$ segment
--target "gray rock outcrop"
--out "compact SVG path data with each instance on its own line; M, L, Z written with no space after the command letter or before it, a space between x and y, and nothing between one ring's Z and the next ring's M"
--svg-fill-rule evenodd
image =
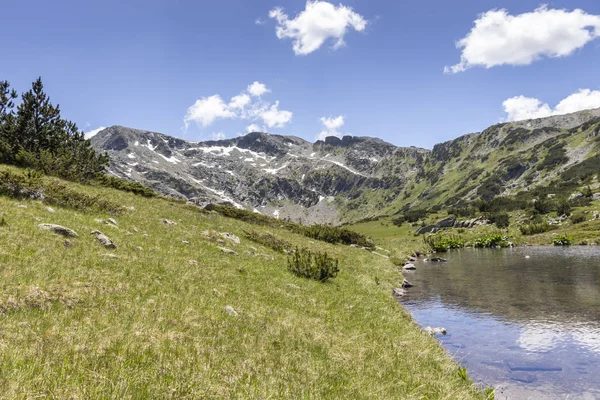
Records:
M77 238L78 234L73 230L69 228L60 225L43 223L38 225L41 229L46 230L48 230L60 235L68 237L72 237Z

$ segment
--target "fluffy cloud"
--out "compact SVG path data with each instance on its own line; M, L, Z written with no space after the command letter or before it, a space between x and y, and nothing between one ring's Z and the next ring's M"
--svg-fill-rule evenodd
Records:
M271 92L264 83L256 81L247 87L246 91L234 96L227 104L218 93L211 96L198 99L193 105L189 107L184 118L184 124L186 131L192 121L203 127L207 127L219 119L237 119L255 121L262 121L269 128L282 128L293 119L293 112L279 109L279 100L274 103L263 100L261 96ZM253 128L257 131L261 130L265 130L265 127L259 127L252 123L247 129Z
M205 127L211 124L218 119L226 119L235 117L235 114L223 100L219 95L212 95L212 96L199 99L191 106L188 109L185 117L184 118L184 124L187 130L190 122L194 121Z
M324 127L322 131L317 135L316 140L324 140L326 137L331 136L341 137L343 134L338 130L345 124L344 117L341 115L337 117L321 117L320 119Z
M255 124L252 124L248 126L247 127L246 129L247 133L257 132L261 132L262 131L261 127Z
M505 9L487 11L479 16L469 34L456 43L457 48L462 50L460 63L443 69L447 73L454 73L464 71L475 66L482 66L486 68L503 65L527 65L539 59L546 57L551 58L568 56L594 39L600 36L600 15L591 15L579 9L571 11L555 9L549 9L544 5L531 12L511 16Z
M248 86L247 90L250 95L255 96L255 97L260 96L266 93L270 93L272 91L271 90L267 88L265 84L256 81L254 82Z
M270 128L276 127L277 128L282 128L286 124L292 120L293 113L289 111L279 110L279 103L277 100L275 103L265 110L261 110L258 114L265 124Z
M294 19L290 19L284 12L282 8L276 8L270 11L269 17L277 21L276 34L279 39L292 39L294 54L299 55L306 55L318 49L328 40L334 40L333 48L337 49L345 44L344 38L349 28L359 31L365 30L368 21L350 7L341 5L336 6L326 1L313 1L309 0L306 4L305 10L299 13Z
M547 103L544 103L538 99L522 96L518 96L507 99L503 103L504 110L507 114L507 121L514 121L546 117L548 116L566 114L583 110L600 107L600 91L593 91L589 89L580 89L559 102L555 108L551 108Z
M84 133L85 139L90 139L98 133L103 130L107 128L103 126L100 127L89 131L88 131Z
M224 140L225 138L225 134L222 132L215 132L214 134L213 132L211 136L212 140L216 140L216 141L220 140Z

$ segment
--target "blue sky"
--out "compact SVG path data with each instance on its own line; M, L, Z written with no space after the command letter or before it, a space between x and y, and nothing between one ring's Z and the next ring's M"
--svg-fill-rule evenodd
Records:
M503 119L519 119L600 106L600 37L600 3L596 0L552 1L542 10L537 0L408 2L376 0L344 0L330 4L308 3L304 0L130 1L21 0L3 3L2 56L0 75L21 93L40 75L54 103L60 103L64 115L86 131L102 126L120 125L156 131L190 140L203 140L246 133L248 126L275 133L296 135L311 141L324 134L375 136L400 146L413 145L430 148L433 144L484 128ZM242 95L244 108L231 108L231 98ZM489 27L470 34L476 20ZM269 91L252 97L247 88L256 81L254 93ZM466 57L462 64L444 74L444 69L461 63L461 54ZM462 49L456 47L456 42L467 37ZM301 42L294 52L294 40Z

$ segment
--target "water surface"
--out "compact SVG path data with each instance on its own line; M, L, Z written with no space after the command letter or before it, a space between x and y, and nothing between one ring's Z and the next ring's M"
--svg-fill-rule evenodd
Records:
M476 381L498 388L495 398L542 399L600 399L600 247L524 247L514 249L492 250L466 249L447 253L448 262L442 263L417 262L417 271L404 273L405 277L415 285L401 301L421 326L444 327L449 334L438 337L443 345L469 372Z

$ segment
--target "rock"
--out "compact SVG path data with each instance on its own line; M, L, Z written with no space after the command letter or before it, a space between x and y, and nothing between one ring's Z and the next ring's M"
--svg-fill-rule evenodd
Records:
M417 258L413 256L409 257L408 260L409 262L413 262L417 261Z
M421 235L427 233L434 233L437 231L438 227L435 225L428 225L420 228L416 231L416 235Z
M116 245L105 235L99 231L96 230L91 232L92 235L95 235L97 241L101 243L105 248L110 249L116 249Z
M394 296L399 297L400 297L404 296L406 292L405 291L403 288L394 288L392 292Z
M135 249L139 251L143 251L143 248L140 246L136 246Z
M289 287L293 289L300 290L298 289L302 289L300 287L294 284L291 283L287 285Z
M594 220L596 220L600 219L600 213L596 210L594 210L592 215Z
M108 218L107 221L109 223L116 226L118 225L115 219L113 218Z
M222 237L235 243L236 244L240 244L240 238L235 235L232 234L227 232L223 232L219 233Z
M404 265L403 269L406 270L416 270L416 268L415 264L411 263L407 263L409 264Z
M227 254L236 255L237 257L238 253L231 249L223 247L219 247L219 248L223 253Z
M177 225L177 223L173 221L163 218L162 221L164 224L171 225Z
M77 238L79 236L76 232L69 228L54 224L48 224L45 223L37 225L42 229L47 230L49 230L57 234L58 234L69 237L73 237Z
M190 242L186 240L182 240L182 243L185 244L190 244Z
M22 204L18 204L17 207L20 208L26 209L28 208L27 206Z
M197 265L200 263L196 260L189 260L188 263L190 265Z
M123 206L122 208L130 211L134 211L136 210L134 206Z
M404 279L402 283L402 288L409 288L414 286L414 285L405 279Z
M225 244L225 241L222 239L218 239L215 241L219 244Z
M439 257L432 257L428 259L430 260L428 261L435 262L447 262L447 259Z
M111 259L119 259L119 256L118 256L114 254L106 253L102 255L103 257Z
M53 208L49 207L48 206L46 210L50 213L55 213L55 210Z
M441 220L436 223L437 227L442 228L449 228L454 226L456 222L456 218L454 217L448 217Z
M432 336L439 334L444 335L448 334L447 333L446 329L441 327L434 328L430 327L427 327L423 329L426 333Z
M225 307L225 310L229 315L234 316L238 316L238 312L231 306L229 306L229 305Z

